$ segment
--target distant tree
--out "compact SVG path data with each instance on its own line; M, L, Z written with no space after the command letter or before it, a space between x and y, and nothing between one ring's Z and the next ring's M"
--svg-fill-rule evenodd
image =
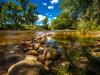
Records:
M48 17L46 16L43 21L43 27L46 29L48 29Z

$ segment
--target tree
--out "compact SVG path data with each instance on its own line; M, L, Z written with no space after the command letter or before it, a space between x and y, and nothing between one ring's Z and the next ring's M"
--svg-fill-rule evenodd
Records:
M28 24L34 24L35 23L37 19L38 13L36 10L37 8L35 4L31 3L29 3L28 6L28 11L27 9L28 17L27 15Z
M33 3L28 3L27 5L25 0L25 4L24 2L23 4L24 0L19 0L20 2L20 4L16 4L16 3L12 1L8 1L4 6L3 4L0 14L0 24L6 26L7 28L8 24L12 24L8 26L14 26L12 27L18 28L23 27L20 25L24 24L28 24L26 25L30 24L34 24L36 22L38 13L36 9L37 9L36 5ZM23 6L26 5L25 7Z
M29 0L17 0L18 3L19 1L21 6L22 6L24 14L25 20L25 22L28 26L27 17L28 16L26 12L27 6L29 2Z
M83 18L89 21L91 20L95 20L95 19L99 18L99 16L100 12L99 14L100 7L100 0L62 0L62 2L60 6L64 11L66 11L70 10L70 13L75 14L77 14L73 12L77 11L78 14L76 15L80 15L81 14L80 18ZM97 15L97 16L96 17L96 15Z
M70 12L64 12L58 16L57 19L55 19L52 23L52 24L51 28L54 29L75 29L76 27L76 20L70 17L70 13L69 15Z
M0 13L2 9L2 8L7 2L7 0L0 0Z
M8 11L9 13L7 14L11 15L12 19L14 22L14 23L16 26L19 25L18 18L18 13L22 10L20 10L18 5L17 5L13 2L9 2L7 3Z
M48 17L46 16L43 21L43 27L46 29L48 29Z

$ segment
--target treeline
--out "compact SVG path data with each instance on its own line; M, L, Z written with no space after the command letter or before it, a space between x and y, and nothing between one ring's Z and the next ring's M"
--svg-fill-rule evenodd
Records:
M36 9L37 9L37 7L34 3L30 3L29 0L15 0L18 2L16 2L9 0L5 2L2 2L1 0L0 5L0 28L3 29L16 29L23 28L23 25L32 25L37 21L38 17L38 13Z
M72 29L76 30L74 29L83 30L81 31L86 30L96 30L94 29L98 30L99 29L100 31L100 0L62 0L60 6L63 11L57 18L58 19L55 19L52 23L52 24L51 28L54 29Z

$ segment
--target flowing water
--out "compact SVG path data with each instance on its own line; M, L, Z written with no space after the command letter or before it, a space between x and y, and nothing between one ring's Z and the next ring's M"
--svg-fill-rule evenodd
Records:
M54 47L62 53L63 58L67 59L69 63L71 63L73 65L78 65L78 67L83 67L81 68L88 66L85 64L92 60L91 57L99 58L100 56L100 37L99 32L97 33L91 33L93 32L87 33L82 33L74 31L0 31L0 58L1 56L0 61L1 66L3 63L9 63L5 61L7 59L3 60L5 56L6 57L10 57L9 56L14 54L13 50L16 50L16 46L22 42L22 41L29 40L36 36L43 36L47 35L46 40L46 44L50 45ZM13 60L16 62L17 59L14 58ZM19 52L16 54L20 53L22 52ZM13 47L14 45L14 49ZM9 52L10 50L10 54ZM10 60L9 62L11 62ZM5 64L7 65L9 64Z

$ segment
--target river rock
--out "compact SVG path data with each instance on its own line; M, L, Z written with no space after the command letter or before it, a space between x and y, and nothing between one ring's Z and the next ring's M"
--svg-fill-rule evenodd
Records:
M26 55L29 55L38 56L38 52L35 50L31 50L27 52Z
M36 43L35 45L34 43L34 49L36 50L41 46L40 43Z
M36 63L38 64L34 64L34 62L30 61L21 61L17 63L10 67L8 71L7 75L47 75L44 73L46 73L44 68L43 65Z
M39 62L37 61L37 57L35 56L30 55L26 55L24 59L24 61L31 61L35 63Z
M59 53L57 50L53 49L54 50L50 50L51 56L52 54L52 59L57 59L61 57L60 51Z
M48 66L44 65L44 67L47 72L51 70L50 69Z
M47 59L51 59L52 57L51 53L48 51L47 51L45 55L46 60Z
M37 61L38 61L44 64L45 62L45 56L43 55L39 55L37 59Z
M52 61L50 60L45 60L45 64L44 65L48 66L48 67L52 65Z
M28 40L24 43L29 44L33 42L30 40Z

